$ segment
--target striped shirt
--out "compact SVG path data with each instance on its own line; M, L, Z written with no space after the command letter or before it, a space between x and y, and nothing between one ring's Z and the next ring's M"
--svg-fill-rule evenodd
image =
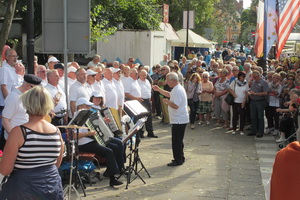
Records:
M52 165L55 164L57 159L60 154L61 146L60 135L57 131L53 133L43 133L37 132L23 126L20 127L23 133L24 139L24 143L19 149L15 163L14 169L30 169L39 167Z

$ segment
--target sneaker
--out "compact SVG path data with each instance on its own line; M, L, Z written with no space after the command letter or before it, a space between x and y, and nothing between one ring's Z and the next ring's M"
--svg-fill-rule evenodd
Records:
M271 131L271 129L267 128L265 128L264 134L269 134Z
M234 131L230 134L235 135L237 133Z
M208 125L210 125L210 122L208 121L205 123Z
M194 124L191 124L190 127L192 129L196 128L195 127Z
M240 136L241 134L242 136L246 134L242 133L244 132L240 132Z
M162 118L160 116L156 116L156 120L157 119L161 120Z
M203 125L203 122L201 121L199 121L198 125Z
M278 140L275 141L278 143L280 143L285 141L286 139L284 137L280 137Z

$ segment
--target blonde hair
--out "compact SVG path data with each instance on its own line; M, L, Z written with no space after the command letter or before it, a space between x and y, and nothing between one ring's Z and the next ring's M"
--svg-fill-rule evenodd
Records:
M48 114L54 108L54 104L50 94L46 89L40 86L37 86L27 91L23 94L21 95L21 99L24 107L29 115L38 116L44 116Z

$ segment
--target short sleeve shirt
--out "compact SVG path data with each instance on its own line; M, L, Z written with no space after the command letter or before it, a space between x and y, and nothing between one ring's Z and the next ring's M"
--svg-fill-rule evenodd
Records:
M186 124L189 122L189 118L187 106L187 97L184 87L179 84L177 84L172 90L170 93L170 101L177 105L179 109L175 109L169 106L168 107L169 115L171 124Z

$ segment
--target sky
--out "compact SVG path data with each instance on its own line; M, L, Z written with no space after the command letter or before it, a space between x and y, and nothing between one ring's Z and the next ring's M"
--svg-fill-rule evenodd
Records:
M245 9L250 7L252 0L244 0L244 5L243 6Z

